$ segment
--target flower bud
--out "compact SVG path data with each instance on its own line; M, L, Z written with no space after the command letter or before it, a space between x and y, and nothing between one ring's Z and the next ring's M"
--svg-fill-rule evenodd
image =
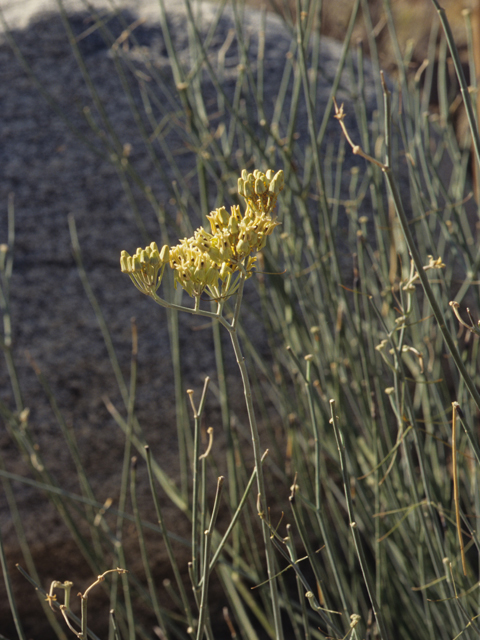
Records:
M137 271L141 271L142 265L140 260L140 256L137 252L132 258L132 266L131 271L133 272Z
M232 255L232 249L229 242L226 239L225 241L220 248L220 252L221 260L227 260L231 259Z
M229 219L229 215L226 210L225 207L220 207L222 208L217 209L218 215L222 222L225 227L228 223Z
M159 256L158 251L156 253L152 253L152 254L150 257L150 264L151 266L156 268L160 266L162 264Z
M252 184L248 181L249 182L245 182L245 186L244 190L245 192L244 194L246 198L252 198L254 195L254 190Z
M170 250L168 245L164 245L160 253L160 260L163 262L161 263L165 263L169 262L170 256Z
M261 177L260 177L256 179L255 186L255 192L257 195L261 195L266 192L266 187Z
M284 187L284 175L282 170L280 170L274 177L270 184L269 191L278 195L278 194Z
M219 273L219 277L223 280L224 279L230 274L232 273L232 269L231 268L227 263L228 262L223 262Z
M203 269L197 269L195 273L195 281L203 285L205 284L205 270Z
M238 222L235 216L233 214L230 218L228 225L228 230L231 234L235 235L238 233L239 227Z
M240 239L242 240L239 240L236 246L236 249L237 253L241 254L242 253L246 253L250 251L250 246L249 242L245 239Z
M122 250L120 258L121 271L124 273L129 271L129 263L128 259L130 258L129 254L124 250Z
M220 252L218 248L216 247L211 247L208 251L209 256L212 261L218 263L222 261L222 257Z
M219 275L218 269L211 267L209 268L208 268L205 274L205 278L204 279L205 285L213 286L217 284L218 279Z

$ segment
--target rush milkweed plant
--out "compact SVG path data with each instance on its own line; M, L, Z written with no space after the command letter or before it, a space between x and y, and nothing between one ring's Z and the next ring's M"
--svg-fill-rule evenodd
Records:
M233 3L228 39L220 39L225 1L217 4L211 29L201 30L193 0L186 0L189 56L178 56L174 30L161 1L161 22L173 82L158 73L141 44L141 24L116 11L122 32L117 34L109 16L93 12L88 28L77 37L64 10L62 14L75 54L83 61L81 44L94 29L108 47L141 134L132 147L103 106L87 65L82 67L93 98L83 112L90 134L118 172L145 248L121 252L120 265L139 291L169 312L163 326L155 325L153 344L166 354L159 332L169 330L175 392L175 418L165 412L170 389L139 361L138 371L156 399L145 421L142 393L136 393L137 353L147 343L139 327L139 350L133 329L129 386L109 334L120 327L107 325L84 264L73 218L69 222L73 251L85 289L99 321L123 400L105 399L105 407L127 437L119 493L104 503L89 485L76 444L45 381L40 376L76 466L82 496L64 490L35 441L35 411L30 423L15 377L9 308L14 232L0 248L0 306L4 320L3 349L12 378L12 411L0 402L0 412L18 452L22 453L33 480L0 467L19 540L23 535L9 481L28 483L49 495L94 575L102 576L109 567L124 567L128 574L113 573L97 589L111 600L110 639L214 639L216 627L244 639L410 638L447 640L478 637L478 514L480 510L477 433L478 342L478 235L472 234L479 210L469 190L469 138L460 146L450 116L459 103L447 88L447 41L439 36L439 22L433 23L427 61L412 75L410 52L397 46L390 1L384 0L385 19L398 59L400 93L391 79L382 85L369 2L356 0L336 70L328 69L314 28L322 2L302 0L288 25L288 52L282 69L275 75L261 31L256 60L249 59L257 27L271 18L257 13L254 29L244 30L242 2ZM186 339L179 311L203 318L193 329L211 331L217 377L207 378L199 404L187 389L195 423L191 430L184 384L191 374L180 354L180 338ZM223 429L227 446L219 455L210 427L205 453L199 449L208 383L221 408L212 423ZM133 447L146 462L156 517L148 494L145 520L137 498L137 464L129 465ZM170 443L155 461L153 451L165 443L154 429L177 421L180 477L174 478ZM25 562L57 636L66 639L48 604L57 609L23 544ZM226 384L221 335L229 334L243 383ZM351 29L361 11L368 27L371 64L350 43ZM118 272L117 254L126 232L108 255L120 289L109 291L112 310L125 312L123 278ZM145 181L137 157L143 139L158 174ZM333 115L335 94L346 109L337 115L355 141L356 161ZM183 158L164 129L166 122L191 155L190 173L184 173ZM143 566L121 535L125 524L134 524ZM197 333L187 337L190 352L204 355L212 346ZM227 462L227 474L218 478L211 507L207 473ZM429 112L428 96L438 72L439 114ZM138 298L140 322L152 324L146 300ZM235 92L227 95L223 79L235 69ZM144 203L151 204L159 223L153 232ZM206 77L217 98L213 107L203 87ZM179 536L178 515L191 527L186 537ZM469 325L458 315L466 303L472 310ZM84 615L77 628L95 640ZM262 339L246 330L253 317ZM253 171L253 167L283 166L283 171ZM255 289L260 296L248 310L248 294ZM70 557L67 577L78 580ZM441 331L456 348L451 357ZM166 182L165 194L148 186ZM92 597L89 625L96 626ZM164 557L156 565L150 550ZM281 223L275 211L281 197ZM81 530L65 505L85 527ZM173 229L180 241L170 244ZM221 620L220 605L229 605Z
M278 196L284 187L284 172L269 170L265 173L257 170L250 174L245 169L238 181L238 192L247 205L243 216L239 205L232 206L229 214L224 206L216 209L207 217L210 223L210 233L200 226L192 237L181 240L179 244L170 248L167 244L159 251L155 242L131 256L124 249L121 253L120 263L122 272L127 273L138 290L152 298L159 306L204 316L219 322L228 331L241 374L254 454L258 496L257 505L263 524L262 528L266 554L267 567L273 610L276 637L280 640L283 636L278 590L275 575L275 567L268 523L266 519L267 507L265 484L262 468L262 454L249 377L237 330L245 282L253 275L256 259L255 253L265 248L268 237L280 223L274 212ZM173 271L175 287L179 286L195 300L192 308L168 302L157 295L167 265ZM202 298L205 294L217 304L216 312L200 308ZM226 302L235 295L234 308L231 319L227 319L224 311ZM202 637L205 621L201 616L199 623L198 639ZM194 588L196 579L193 572Z

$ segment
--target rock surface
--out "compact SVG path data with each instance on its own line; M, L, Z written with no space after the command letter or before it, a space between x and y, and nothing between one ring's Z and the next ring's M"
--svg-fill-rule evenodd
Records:
M81 1L64 1L71 28L96 91L119 141L115 142L103 124L75 58L55 1L0 2L13 39L40 86L36 86L14 53L4 32L0 34L0 242L7 242L7 206L9 194L14 194L15 226L14 266L10 289L14 352L25 406L30 409L29 424L37 452L62 489L80 494L76 473L55 416L32 367L32 359L48 381L67 424L74 434L97 501L118 500L124 438L101 399L106 395L121 412L125 412L99 325L82 285L72 253L67 216L74 216L88 279L104 314L123 375L128 381L131 344L131 317L135 315L139 339L137 413L147 440L164 470L178 481L178 447L175 423L175 396L166 313L138 293L119 269L119 252L124 248L130 252L160 237L156 211L133 181L117 170L84 115L85 106L113 148L122 149L167 216L172 234L179 207L171 184L180 178L165 151L170 151L192 195L184 206L193 212L199 197L196 175L196 155L191 132L175 125L183 118L159 17L158 0L129 2L121 16L107 21L113 40L122 37L124 22L135 27L127 43L120 44L123 59L136 67L137 75L127 75L135 105L142 105L138 78L152 90L159 104L153 106L165 145L154 142L155 162L143 142L115 67L115 57ZM53 579L72 579L77 589L89 584L92 574L44 493L16 481L12 486L44 588ZM239 69L245 52L255 74L263 15L252 10L243 17L245 51L238 45L232 13L226 9L217 23L209 45L209 57L228 100L233 101ZM204 374L215 371L211 331L191 315L179 318L182 369L186 385L200 390ZM275 16L268 15L266 22L264 70L265 118L270 119L295 34ZM341 44L323 38L319 66L316 110L319 122L323 116L341 52ZM18 603L27 633L39 640L50 636L30 585L13 574ZM168 2L169 28L178 60L191 69L190 37L184 7ZM5 496L0 497L0 524L11 568L16 561L24 564ZM203 74L197 89L203 93L213 137L230 114L222 114L215 87ZM0 437L2 455L9 472L32 477L3 425ZM0 363L0 400L13 412L16 408L5 362ZM240 104L260 141L267 139L246 89ZM188 536L188 522L165 502L165 516L177 534ZM305 104L300 92L297 126L297 145L308 145ZM203 5L198 25L203 38L214 21L217 6ZM146 474L141 468L139 492L145 515L153 520ZM375 108L372 71L366 66L366 105L368 118ZM209 174L211 208L218 185L229 191L218 162L215 175ZM143 237L121 181L127 179L144 223ZM158 580L169 575L162 550L151 557ZM98 634L103 632L107 613L99 605L98 617L93 609L89 620ZM239 137L234 163L240 168L251 156ZM345 76L337 94L340 100L351 101L354 88ZM327 128L326 143L339 144L339 125L332 119ZM0 597L0 620L10 620L6 596ZM214 399L209 402L209 424L218 420L218 408ZM136 553L135 533L127 527L127 548ZM12 622L2 623L1 633L10 638L14 633ZM41 96L41 87L56 103L56 110ZM100 11L109 5L96 0L92 4ZM160 87L152 80L154 72L163 79ZM225 67L218 67L222 54ZM158 165L165 175L159 178Z

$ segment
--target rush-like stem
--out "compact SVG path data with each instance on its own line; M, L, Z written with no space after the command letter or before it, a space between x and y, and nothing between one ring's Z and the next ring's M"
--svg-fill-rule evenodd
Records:
M444 317L431 286L421 257L414 241L395 178L393 174L390 162L391 150L391 115L390 94L382 75L382 81L384 96L385 120L385 140L386 158L385 164L380 164L383 171L401 228L420 281L438 324L441 333L460 374L464 381L478 409L480 410L480 394L467 370L453 338L448 329ZM344 116L342 107L336 108L336 115L345 134L346 128L342 123ZM467 434L470 441L474 440L473 434L468 429ZM358 145L351 148L354 153L358 153ZM372 161L370 157L363 155L367 160ZM347 138L351 145L351 139Z
M269 537L269 529L266 520L268 516L266 498L265 485L262 466L262 456L258 428L254 409L250 382L246 365L238 337L237 328L238 311L240 307L245 277L242 273L242 280L237 294L234 321L228 328L238 366L241 374L251 434L254 455L259 503L262 514L262 528L267 564L267 571L273 608L275 632L277 640L283 640L283 635L277 583L275 577L275 568L273 550Z
M262 467L262 455L258 430L253 404L251 387L245 361L240 344L237 331L238 321L243 294L244 286L247 275L245 271L241 275L236 297L233 318L230 324L222 314L222 306L216 314L199 308L199 303L193 308L185 307L169 303L158 296L154 291L149 292L152 299L161 306L168 308L204 316L214 320L218 320L229 332L238 365L241 373L253 447L260 509L260 513L262 520L262 529L267 565L267 571L273 610L276 640L284 640L282 627L278 588L275 578L275 567L273 549L269 539L269 528L267 522L267 510L265 485Z
M335 401L330 399L331 418L338 450L340 464L344 485L344 490L350 526L352 533L356 554L358 559L368 593L377 622L378 626L379 634L382 640L388 640L389 636L382 612L379 607L375 595L374 584L370 576L366 559L355 520L353 509L353 504L350 487L350 480L346 463L345 448L335 412Z

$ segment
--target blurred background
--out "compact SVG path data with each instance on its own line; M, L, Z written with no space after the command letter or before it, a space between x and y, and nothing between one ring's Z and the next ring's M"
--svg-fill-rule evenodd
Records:
M400 54L408 60L407 69L414 75L428 56L428 49L433 25L437 23L437 11L432 0L394 0L391 4L395 30L401 49ZM366 55L370 55L369 46L369 38L374 34L378 51L380 66L393 77L397 76L398 60L392 39L383 0L362 0L352 37L352 44L361 44ZM444 9L460 53L467 82L471 83L465 13L469 11L472 22L473 46L477 66L480 70L480 0L442 0L439 5ZM324 0L321 4L320 29L322 34L340 41L344 40L351 14L356 0ZM257 8L264 7L269 11L275 11L294 23L296 14L296 0L246 0L246 4ZM465 130L466 124L463 114L463 109L451 113L460 139ZM458 91L453 65L449 64L449 79L450 91ZM431 99L431 105L434 110L438 105L438 95L434 84ZM364 18L364 9L367 5L371 16L371 25L366 24ZM437 57L441 32L437 35Z

